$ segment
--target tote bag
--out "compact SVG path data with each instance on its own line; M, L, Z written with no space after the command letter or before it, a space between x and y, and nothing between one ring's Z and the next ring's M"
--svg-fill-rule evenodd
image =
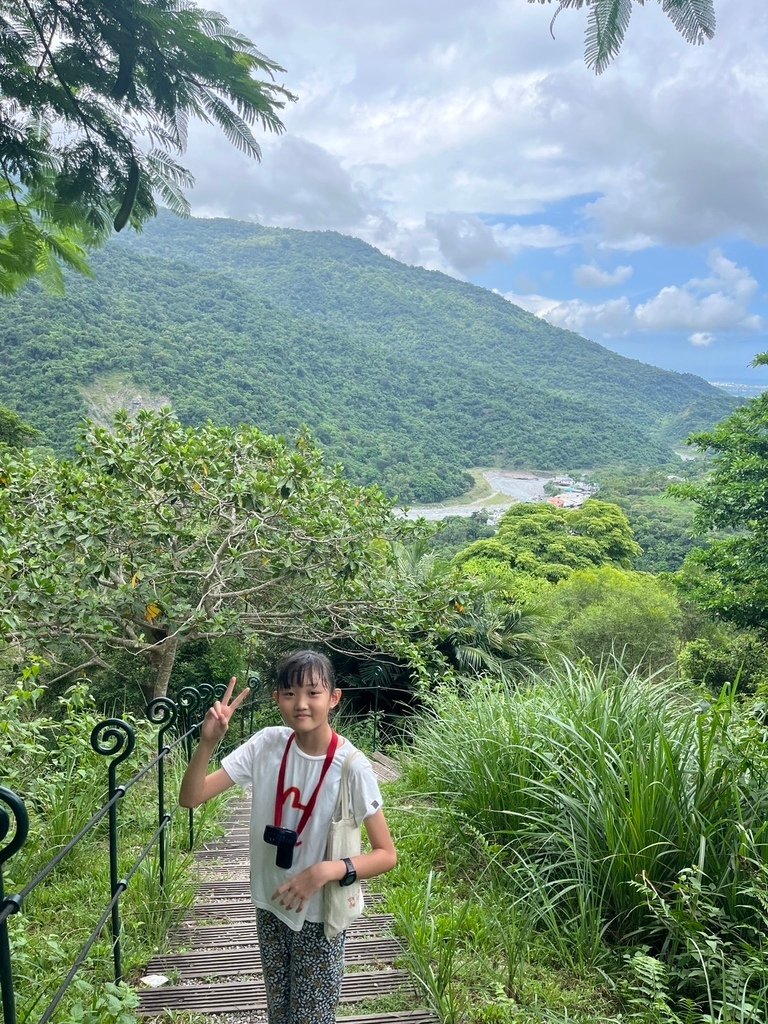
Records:
M350 789L349 780L351 763L360 752L355 750L343 761L339 800L330 826L325 856L327 860L338 860L359 855L361 851L361 830L352 816L350 806ZM348 886L341 886L336 879L324 885L323 900L324 932L327 939L332 939L349 926L352 921L362 914L364 903L361 885L359 880Z

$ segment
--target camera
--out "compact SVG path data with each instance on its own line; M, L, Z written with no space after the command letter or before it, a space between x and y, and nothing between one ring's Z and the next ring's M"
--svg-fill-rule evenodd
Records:
M293 859L293 851L298 839L298 834L295 830L287 829L273 825L267 825L264 830L263 839L267 844L276 846L276 866L285 869L291 868Z

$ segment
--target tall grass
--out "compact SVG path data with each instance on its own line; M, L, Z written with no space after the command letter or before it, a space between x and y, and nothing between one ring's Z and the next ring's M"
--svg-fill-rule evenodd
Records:
M586 963L593 963L605 936L615 944L638 946L678 967L683 989L697 993L717 1017L724 1002L722 981L715 986L702 961L713 962L689 941L695 932L709 953L727 941L730 954L753 964L744 991L768 985L763 936L768 919L768 761L761 724L742 712L734 692L726 690L710 702L668 682L610 669L595 671L566 663L548 678L518 689L476 686L467 696L448 691L437 697L433 716L419 728L404 768L412 784L440 804L455 823L456 840L477 849L479 833L488 863L504 876L511 901L524 899L531 915L564 954L567 946ZM696 897L680 880L697 879Z

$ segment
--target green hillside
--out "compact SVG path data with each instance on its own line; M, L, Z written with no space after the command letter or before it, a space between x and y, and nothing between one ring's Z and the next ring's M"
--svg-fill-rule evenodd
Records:
M184 421L252 422L269 431L291 434L304 422L357 481L378 481L403 500L435 500L460 492L471 482L463 470L475 464L558 469L614 464L659 465L673 458L669 446L729 413L734 401L696 376L666 372L617 355L572 333L554 328L489 291L392 260L362 242L330 232L297 232L225 220L178 220L166 214L139 236L118 238L94 258L96 280L71 279L65 299L45 295L33 285L20 296L0 301L0 385L5 403L20 412L60 450L66 449L89 402L98 404L121 384L146 399L169 400Z

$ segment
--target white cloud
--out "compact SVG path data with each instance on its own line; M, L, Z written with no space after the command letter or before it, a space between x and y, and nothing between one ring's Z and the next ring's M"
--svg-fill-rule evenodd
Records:
M617 266L613 271L606 271L593 264L584 264L574 268L573 277L576 284L584 288L599 288L608 287L623 283L633 275L633 267L626 265Z
M425 225L436 237L441 251L452 266L462 273L480 269L495 261L509 259L509 252L498 240L492 228L477 217L451 213L439 215L427 215Z
M763 326L761 317L750 312L749 303L757 293L758 283L747 268L739 266L715 248L709 255L708 264L712 273L706 278L694 278L682 285L667 285L648 300L633 307L626 295L600 304L591 304L578 299L564 301L535 294L524 296L508 293L504 297L555 325L590 336L599 335L610 336L635 331L660 333L680 331L691 332L689 340L694 346L706 347L712 344L715 331L753 332Z
M284 80L301 98L284 113L289 134L321 147L398 223L454 212L470 216L486 210L508 215L540 209L550 201L591 193L600 195L589 207L595 244L636 248L652 243L693 244L728 232L768 242L768 149L761 144L768 133L768 67L764 60L768 29L763 0L719 0L717 36L703 47L691 47L678 36L656 4L637 9L621 54L606 74L597 78L584 66L581 53L585 12L570 12L559 20L556 41L546 31L552 12L537 5L481 0L470 6L454 0L393 0L384 8L373 0L360 0L351 8L340 0L294 0L289 10L271 0L255 6L243 0L219 0L217 7L288 70ZM190 134L190 161L194 174L219 157L196 126ZM217 177L220 197L230 192L228 174ZM292 174L287 179L283 205L289 206ZM298 148L284 155L300 163Z
M251 164L206 126L192 125L187 164L199 180L191 196L194 213L214 213L300 228L331 228L355 235L406 262L467 277L496 261L509 262L507 289L526 292L528 275L532 294L509 297L557 324L592 335L677 331L702 351L724 330L748 333L760 327L758 277L715 251L705 278L681 281L660 277L641 293L597 303L551 297L541 259L525 260L531 251L567 252L559 267L575 263L574 280L581 288L622 288L633 274L628 254L659 246L713 246L724 236L768 246L768 63L768 18L764 0L719 0L716 39L692 48L676 33L657 4L638 5L620 56L603 76L595 77L582 63L584 12L563 12L554 42L547 33L551 9L519 1L392 0L385 6L375 0L293 0L289 8L275 1L219 0L215 6L287 70L284 81L301 99L283 112L288 134L281 140L265 139L263 165Z
M504 297L554 325L581 334L597 334L611 335L624 333L632 320L632 308L627 298L623 297L596 304L589 304L577 299L564 301L549 298L539 295L518 295L508 292Z
M696 332L691 334L688 340L694 347L707 347L711 346L715 339L714 335L708 332Z
M653 298L635 308L635 319L639 328L649 330L690 330L698 333L719 330L755 330L761 326L761 318L749 313L748 305L758 288L757 282L746 268L739 267L717 250L713 250L708 261L713 274L707 279L692 279L682 286L665 286Z

